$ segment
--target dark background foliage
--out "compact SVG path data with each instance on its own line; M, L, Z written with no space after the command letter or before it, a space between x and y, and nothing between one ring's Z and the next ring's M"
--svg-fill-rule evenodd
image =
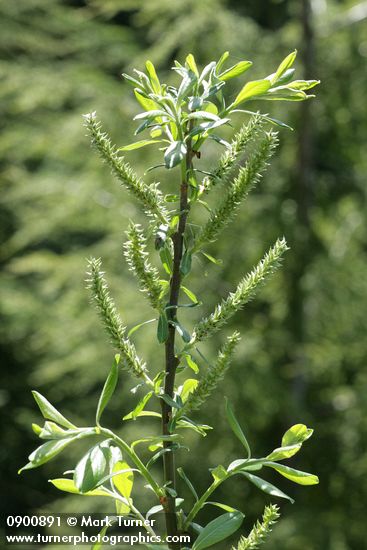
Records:
M113 356L84 289L85 259L92 254L102 257L125 321L131 326L151 316L122 258L121 245L129 218L143 221L133 202L115 182L90 149L81 122L81 114L96 109L118 144L132 141L132 116L138 112L130 88L123 83L120 74L150 59L166 74L175 58L182 59L191 50L201 64L216 58L228 49L232 60L250 59L255 62L251 78L266 74L295 46L299 50L298 75L322 80L315 101L284 106L266 104L266 109L294 126L295 132L280 131L281 147L265 179L244 205L239 216L210 252L224 261L221 267L208 263L197 264L192 288L204 301L207 312L244 274L278 235L285 235L291 247L282 270L228 328L239 328L244 336L231 372L202 415L203 421L217 420L216 431L203 440L189 436L192 451L181 456L182 463L196 485L203 490L210 478L206 468L239 457L240 447L227 430L220 395L229 394L257 454L275 447L288 425L302 421L315 428L315 435L292 465L319 474L320 486L296 489L284 480L284 488L298 500L294 506L281 503L282 519L265 548L288 550L361 550L367 537L364 506L367 479L366 332L367 287L365 195L366 157L361 149L366 136L366 31L367 3L344 0L272 0L247 2L224 0L79 0L0 0L0 69L1 277L0 342L2 359L0 404L1 411L2 514L40 511L101 510L101 503L58 494L46 481L70 468L81 452L80 446L40 469L17 476L16 472L36 443L29 424L39 418L29 390L38 389L78 423L91 424L98 393ZM259 515L267 498L240 481L224 487L221 497L246 511L245 532ZM116 430L134 400L125 377L107 415ZM137 346L155 370L162 359L156 352L153 327L136 332ZM131 160L141 173L158 159L153 151L131 153ZM203 167L213 162L217 150L209 148ZM159 176L168 190L172 185L163 171ZM128 438L139 426L127 426Z

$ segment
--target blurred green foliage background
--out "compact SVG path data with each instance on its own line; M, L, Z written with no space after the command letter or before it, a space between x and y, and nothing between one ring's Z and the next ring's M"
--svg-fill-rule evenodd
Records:
M134 129L131 119L139 111L130 89L120 77L150 58L166 78L174 58L181 60L191 51L202 65L229 49L233 63L243 58L255 61L250 79L267 74L295 47L299 50L298 77L320 78L316 101L290 105L266 105L267 111L291 124L296 132L280 131L281 146L268 174L211 253L223 260L223 266L199 263L191 287L209 310L261 256L277 236L285 235L291 247L282 269L254 302L235 318L228 330L239 329L244 337L231 372L200 418L204 421L218 420L218 427L203 440L189 436L192 452L180 455L183 467L200 490L207 486L209 474L205 468L240 457L241 449L226 428L220 395L229 395L258 455L275 447L288 426L301 421L315 428L315 435L292 465L319 474L320 486L298 489L285 479L282 488L297 499L294 505L280 503L283 517L265 548L288 550L362 550L367 538L365 507L367 492L367 372L367 279L366 186L367 158L362 149L367 132L365 91L367 87L367 2L340 0L91 0L0 0L0 69L1 277L0 342L2 361L0 403L2 414L1 432L2 514L39 511L107 511L102 500L62 496L46 482L71 467L81 453L80 445L39 470L19 476L15 474L37 442L29 424L39 418L30 390L38 389L77 423L92 423L97 397L113 356L84 288L86 257L101 256L124 320L131 326L151 316L122 258L122 242L129 218L144 222L136 207L91 150L82 125L81 113L96 110L117 143L130 143ZM243 482L225 486L226 500L246 511L245 532L259 515L268 498ZM122 415L130 410L135 398L128 390L134 383L124 377L106 417L117 430ZM162 360L155 343L154 328L149 325L136 333L137 348L155 370ZM152 149L132 152L131 160L141 173L160 160ZM212 164L218 149L209 149L202 167ZM158 175L168 190L173 184L162 170ZM140 426L136 423L125 428L129 438Z

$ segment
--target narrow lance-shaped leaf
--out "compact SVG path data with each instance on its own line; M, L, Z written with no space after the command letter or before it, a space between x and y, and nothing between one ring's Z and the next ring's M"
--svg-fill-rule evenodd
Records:
M72 429L76 429L76 426L74 425L61 414L46 398L36 391L32 391L32 394L44 418L51 420L55 422L61 426Z
M319 479L316 475L294 469L286 466L282 464L279 464L275 462L265 462L264 465L272 468L285 477L295 483L302 485L315 485L319 483Z
M88 492L94 489L98 484L100 480L104 477L109 460L110 452L107 443L103 442L96 445L89 450L79 462L76 467L74 473L74 483L78 490L82 493Z
M252 483L262 491L272 496L283 498L288 500L292 503L294 503L294 500L275 486L259 477L252 474L245 472L241 471L237 473L239 473L247 478Z
M240 511L225 513L214 520L208 523L200 533L193 545L191 550L203 550L227 538L235 532L242 524L244 516Z
M105 383L101 394L99 400L97 408L96 417L96 423L98 426L102 414L104 410L111 398L115 390L117 384L118 376L118 367L120 359L120 355L116 355L113 363Z
M251 450L247 440L239 423L237 420L233 410L227 398L225 398L226 414L228 422L233 432L239 440L246 450L248 458L251 458Z
M111 498L111 494L108 493L105 489L101 488L95 489L91 491L85 493L81 493L75 485L74 481L72 479L62 478L52 479L48 481L61 491L62 491L83 496L106 496Z

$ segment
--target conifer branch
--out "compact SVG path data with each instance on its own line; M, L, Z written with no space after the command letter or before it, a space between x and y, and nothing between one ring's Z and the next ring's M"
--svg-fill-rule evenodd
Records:
M139 378L144 378L149 381L146 371L146 366L137 355L134 344L125 335L126 329L123 325L114 303L110 295L107 283L104 277L104 273L101 269L101 259L91 258L88 262L89 267L87 285L91 292L92 300L96 306L103 324L108 334L115 349L120 353L123 366L133 375Z
M239 205L253 187L257 184L266 168L269 160L273 154L278 142L276 133L271 131L266 133L255 152L248 160L245 166L241 168L238 175L232 183L222 204L215 210L211 214L209 219L203 228L193 249L197 250L201 248L204 243L215 241L219 234L228 224L233 218Z
M149 186L142 181L132 169L128 163L123 160L123 157L119 156L117 149L112 143L107 133L101 131L101 124L96 118L96 112L84 115L85 122L85 126L88 130L92 144L98 151L105 162L110 165L112 172L122 184L125 187L136 197L143 207L148 216L153 216L162 222L167 224L167 213L163 203L162 193L157 188L158 184L154 183Z
M203 187L206 192L208 192L216 185L220 183L226 183L232 175L234 169L241 160L247 146L256 136L260 128L263 126L264 122L263 118L258 113L250 118L249 122L242 125L240 129L235 135L228 149L220 156L218 167L214 170L213 174L203 179Z
M269 250L255 268L240 281L235 291L229 294L229 296L217 305L213 313L208 317L202 319L195 327L190 345L191 346L211 336L227 323L230 318L248 302L253 298L256 292L265 282L268 277L279 267L282 256L288 248L284 238L277 240L273 247Z
M230 365L236 346L240 340L240 335L236 330L231 336L227 338L227 342L222 347L219 351L217 359L215 363L209 367L206 373L199 381L199 383L195 390L190 394L184 406L179 413L186 414L197 409L205 402L215 389L223 378Z
M139 224L135 224L131 222L127 232L129 240L124 245L124 255L131 271L137 277L140 290L146 294L150 302L151 306L155 309L160 309L160 300L161 286L159 282L159 275L157 269L153 267L147 259L148 255L146 251L146 246L147 240Z
M277 505L270 505L265 507L262 519L262 521L257 521L247 538L242 536L237 546L232 548L232 550L257 550L261 544L265 543L265 540L270 534L272 530L272 526L279 518L280 516Z

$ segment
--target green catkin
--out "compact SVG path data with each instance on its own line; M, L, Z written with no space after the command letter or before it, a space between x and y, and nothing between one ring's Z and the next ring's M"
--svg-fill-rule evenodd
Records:
M241 280L234 292L230 293L228 297L224 299L216 307L213 313L199 322L194 329L192 339L190 343L193 345L211 336L227 323L230 318L248 302L253 298L257 290L264 284L267 279L280 265L282 256L288 248L284 238L277 240L273 247L269 250L255 268Z
M261 544L263 544L272 531L272 526L279 518L280 516L277 505L270 505L265 507L263 515L262 520L257 522L252 529L248 537L241 537L241 538L237 546L232 548L232 550L257 550Z
M114 303L110 295L107 283L104 277L104 273L101 269L101 260L93 258L88 261L89 267L87 285L91 292L93 302L96 306L102 322L108 334L115 349L120 353L122 364L130 373L139 378L146 376L146 365L138 358L134 344L125 335L126 329L123 325Z
M138 224L131 223L128 229L127 234L129 239L124 245L124 255L131 271L136 276L141 291L147 295L151 305L155 309L160 309L160 295L162 289L159 280L159 275L157 269L153 267L147 259L148 255L146 251L146 245L147 241L143 231Z
M149 185L145 184L136 174L132 169L128 163L123 160L123 157L119 156L117 148L112 143L108 135L101 130L101 123L97 121L95 112L84 115L85 122L85 126L88 130L92 144L98 151L103 159L111 168L112 172L118 179L138 200L147 214L154 217L163 223L167 223L167 213L164 207L162 194L158 189L156 183Z
M244 167L241 168L238 175L229 188L226 197L219 207L211 212L209 219L202 230L195 245L195 250L200 249L205 243L215 241L219 234L229 223L233 218L239 206L260 179L268 164L269 159L271 158L278 143L277 134L273 132L267 132L255 151L247 161Z
M199 383L195 390L190 394L182 410L184 415L197 409L205 402L215 389L223 378L230 365L236 346L240 340L240 335L237 331L227 338L227 341L220 350L216 362L212 365L210 365L206 373L199 381Z
M206 192L210 191L214 186L220 183L226 183L233 173L234 168L236 167L241 160L248 144L255 138L259 130L264 125L264 119L258 114L256 114L250 118L249 122L242 125L240 129L235 135L228 149L224 152L220 158L218 167L214 170L213 174L207 177L203 181L203 187Z

